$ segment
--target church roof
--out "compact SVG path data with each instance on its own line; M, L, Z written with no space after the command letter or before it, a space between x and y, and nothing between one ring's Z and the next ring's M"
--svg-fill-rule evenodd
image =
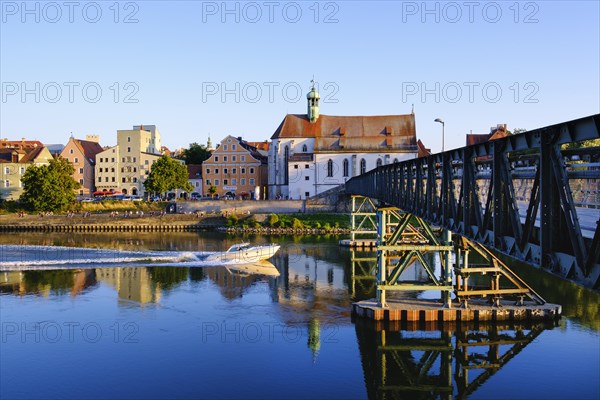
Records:
M414 114L400 115L370 116L337 116L321 115L315 123L311 123L305 114L288 114L270 139L287 138L315 138L315 152L323 151L390 150L416 151L417 146Z

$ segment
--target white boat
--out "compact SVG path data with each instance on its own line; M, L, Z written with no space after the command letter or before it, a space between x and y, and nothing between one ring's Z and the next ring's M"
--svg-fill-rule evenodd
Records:
M251 246L250 243L233 244L226 252L219 252L209 255L206 259L206 261L233 261L237 263L254 263L271 258L279 249L281 246L273 244L261 246Z

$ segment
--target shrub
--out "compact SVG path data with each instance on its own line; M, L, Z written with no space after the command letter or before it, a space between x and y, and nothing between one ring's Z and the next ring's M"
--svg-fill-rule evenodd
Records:
M323 229L328 230L332 229L331 228L330 224L328 222L323 225Z
M296 229L300 229L304 228L304 224L297 218L293 218L292 223L292 228Z
M267 221L267 224L272 227L276 226L276 225L279 221L279 217L275 214L270 214Z
M227 222L227 226L233 226L237 225L239 219L238 218L236 215L230 215L228 218Z

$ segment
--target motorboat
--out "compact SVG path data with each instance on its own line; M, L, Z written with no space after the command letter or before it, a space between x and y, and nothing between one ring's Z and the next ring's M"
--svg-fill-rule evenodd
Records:
M227 271L234 275L244 276L253 275L260 275L274 277L278 277L280 274L275 265L268 261L264 260L254 263L236 264L232 266L226 266Z
M232 261L236 263L254 263L271 258L279 249L280 245L272 244L260 246L253 246L248 243L233 244L226 252L219 252L209 255L206 259L206 261L218 261L223 262L228 261Z

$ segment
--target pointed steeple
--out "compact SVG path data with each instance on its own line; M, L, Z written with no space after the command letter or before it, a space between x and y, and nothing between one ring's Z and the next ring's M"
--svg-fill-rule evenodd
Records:
M312 83L312 87L310 91L307 95L308 105L308 109L307 116L310 122L314 123L318 120L319 116L319 104L320 96L318 92L315 87L315 81L314 79L310 82Z
M210 150L212 149L212 142L210 137L210 133L208 134L207 145L207 149Z

